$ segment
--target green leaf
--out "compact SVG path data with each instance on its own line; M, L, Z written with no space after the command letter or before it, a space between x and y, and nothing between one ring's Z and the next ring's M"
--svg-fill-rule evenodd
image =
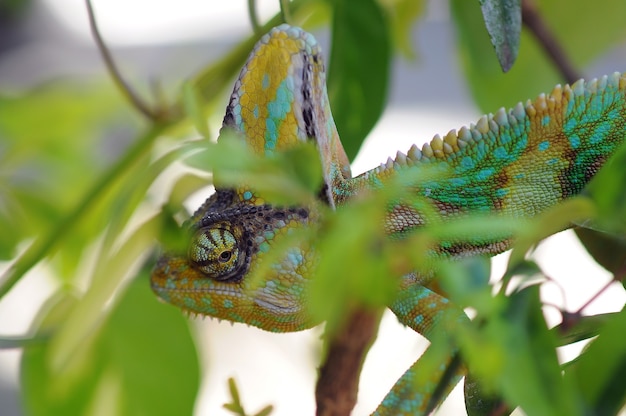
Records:
M508 72L514 63L518 53L521 31L522 16L521 7L521 0L481 0L480 3L483 16L487 30L490 36L491 42L494 47L501 67L504 72Z
M7 259L13 256L16 245L28 238L43 234L60 221L64 211L74 204L79 196L93 179L114 157L108 150L108 143L102 143L102 135L116 126L124 125L132 133L133 124L127 112L119 111L120 100L108 89L91 80L80 85L67 82L57 82L40 87L22 95L6 97L0 95L0 230L0 259ZM83 246L73 252L75 258L79 258Z
M592 227L617 234L626 235L626 192L624 189L624 183L626 183L626 170L623 168L626 163L626 146L621 146L617 151L602 168L585 189L585 193L589 194L594 201L598 210L598 214Z
M424 0L379 0L378 2L385 10L389 18L389 23L396 48L406 58L415 58L415 53L411 44L412 36L411 29L415 22L424 14L426 7Z
M626 402L626 359L626 307L620 312L612 316L603 327L597 339L592 342L588 348L568 370L565 374L566 379L571 380L577 385L580 397L584 404L588 414L601 415L616 415Z
M457 332L463 355L467 361L469 370L476 376L479 383L486 388L481 395L502 395L510 407L519 406L529 415L581 414L571 385L563 382L556 352L557 343L554 334L549 332L544 319L539 298L539 286L534 285L512 294L506 303L500 303L500 307L492 309L491 315L479 315L472 323L472 327Z
M572 326L571 319L565 321L550 330L559 336L559 345L565 345L591 338L597 336L601 328L617 314L615 313L606 313L604 314L586 316L574 316L575 320L574 324Z
M600 265L610 272L616 274L623 268L626 263L626 239L623 237L615 236L602 232L584 228L578 228L574 231L587 251L593 258Z
M212 170L214 175L214 181L217 187L239 187L245 185L259 194L264 200L279 205L293 205L311 202L322 187L322 174L318 149L310 142L299 144L284 152L263 156L256 154L237 136L233 134L223 134L217 144L209 143L205 141L188 144L190 148L198 150L184 159L189 166L205 170Z
M328 92L334 119L346 153L350 160L354 159L364 139L380 117L384 108L387 94L391 55L391 43L387 20L376 0L339 0L332 3L334 7L331 54L328 72Z
M490 416L495 414L504 416L510 414L510 411L505 412L501 411L506 404L502 397L498 395L494 395L490 393L483 391L479 382L473 378L471 374L467 374L465 378L464 389L465 405L468 416Z
M100 330L83 338L81 348L75 352L66 365L56 371L50 364L50 343L27 346L24 351L21 367L24 406L29 415L94 415L98 414L133 415L153 415L192 414L199 385L198 359L187 321L177 309L158 302L150 290L146 271L131 283ZM53 299L49 308L45 308L40 315L44 317L39 331L49 331L61 324L75 306L75 299L67 294L59 294Z

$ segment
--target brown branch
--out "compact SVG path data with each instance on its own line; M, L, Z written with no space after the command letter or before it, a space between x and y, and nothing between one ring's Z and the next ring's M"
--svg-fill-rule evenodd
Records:
M522 22L536 38L545 51L548 56L553 62L567 83L572 84L582 77L580 75L566 55L563 49L552 32L546 24L542 17L538 12L533 0L522 0Z
M122 93L131 104L149 119L156 122L164 118L165 112L153 109L143 101L123 78L114 61L110 52L105 44L103 39L99 31L96 20L94 11L90 0L85 0L89 19L90 27L99 51L104 61L106 67L113 81Z
M325 361L320 369L320 374L317 382L316 391L317 416L346 416L350 414L356 402L357 397L359 376L366 355L376 336L381 316L381 311L375 312L358 308L352 313L341 330L332 336L328 344L328 352Z

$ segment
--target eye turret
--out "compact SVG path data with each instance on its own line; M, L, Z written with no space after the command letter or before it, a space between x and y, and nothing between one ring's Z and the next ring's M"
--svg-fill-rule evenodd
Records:
M243 230L239 227L233 226L226 223L218 223L210 226L199 229L193 237L188 254L190 261L194 266L208 277L220 281L226 281L237 277L245 264L246 251L243 245Z

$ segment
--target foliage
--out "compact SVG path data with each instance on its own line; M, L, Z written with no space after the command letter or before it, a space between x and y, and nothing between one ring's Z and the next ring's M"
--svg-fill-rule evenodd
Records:
M0 281L0 298L36 264L46 265L61 287L40 313L32 332L32 341L23 343L22 381L24 409L30 414L94 414L110 408L112 414L191 414L199 384L197 355L188 322L174 308L159 304L148 291L147 273L154 262L155 238L168 247L177 243L179 220L189 215L180 207L188 196L208 183L203 173L187 169L166 193L154 184L173 171L169 167L179 160L212 173L213 169L236 170L235 179L266 172L261 181L298 199L312 197L320 167L299 162L313 154L305 148L277 161L254 161L239 150L194 139L198 131L207 137L206 111L223 107L221 99L260 33L255 34L232 49L223 59L190 78L167 117L147 124L128 114L128 107L102 83L71 80L40 86L20 97L0 96L0 247L0 258L14 260ZM625 404L626 310L606 316L574 317L575 325L549 330L541 313L537 277L545 277L537 265L523 261L525 252L540 239L559 230L555 217L563 224L592 216L599 228L623 236L626 230L621 162L612 164L613 173L601 175L590 190L593 199L580 199L522 226L479 218L427 230L402 244L381 239L380 222L387 202L402 195L402 184L329 214L316 236L324 256L311 307L332 323L339 322L349 304L385 305L395 282L381 277L429 267L440 270L441 285L456 304L476 310L476 318L467 325L455 327L452 339L441 341L458 345L472 375L479 382L468 401L469 410L487 399L511 408L519 406L529 414L615 414ZM330 3L319 0L295 0L290 7L291 23L300 25L329 24L333 34L329 78L330 99L344 145L352 158L384 109L393 50L408 56L407 30L420 15L421 2L408 0L342 0ZM545 91L560 79L541 51L540 44L522 29L520 55L509 74L501 74L477 2L450 1L458 32L459 51L470 87L480 108L491 111ZM624 2L612 0L601 8L584 1L542 1L539 7L576 65L585 64L626 35ZM503 282L488 282L484 260L424 265L423 249L441 236L485 230L497 232L501 226L515 227L524 245L515 252ZM602 248L591 241L589 250L609 271L618 272L625 252L623 242L595 233L588 240L602 238ZM558 345L598 336L589 347L562 371L555 352ZM121 154L102 152L103 142L120 125L129 126L121 135L133 138ZM234 402L226 406L237 414L245 414L233 381L230 386ZM437 366L441 357L431 353L423 364ZM262 31L280 22L277 16L262 27Z

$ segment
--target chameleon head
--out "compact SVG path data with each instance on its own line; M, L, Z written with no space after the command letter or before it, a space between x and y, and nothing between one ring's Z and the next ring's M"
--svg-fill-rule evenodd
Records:
M186 253L166 253L159 259L151 277L152 290L163 300L190 312L250 324L269 331L283 332L304 329L314 325L306 311L305 297L314 261L314 254L305 243L298 240L284 251L279 247L287 247L280 242L285 238L292 238L295 230L307 226L311 221L309 211L303 208L278 208L268 205L256 206L239 202L234 198L231 206L223 209L223 194L212 196L190 221L190 231L193 235Z

